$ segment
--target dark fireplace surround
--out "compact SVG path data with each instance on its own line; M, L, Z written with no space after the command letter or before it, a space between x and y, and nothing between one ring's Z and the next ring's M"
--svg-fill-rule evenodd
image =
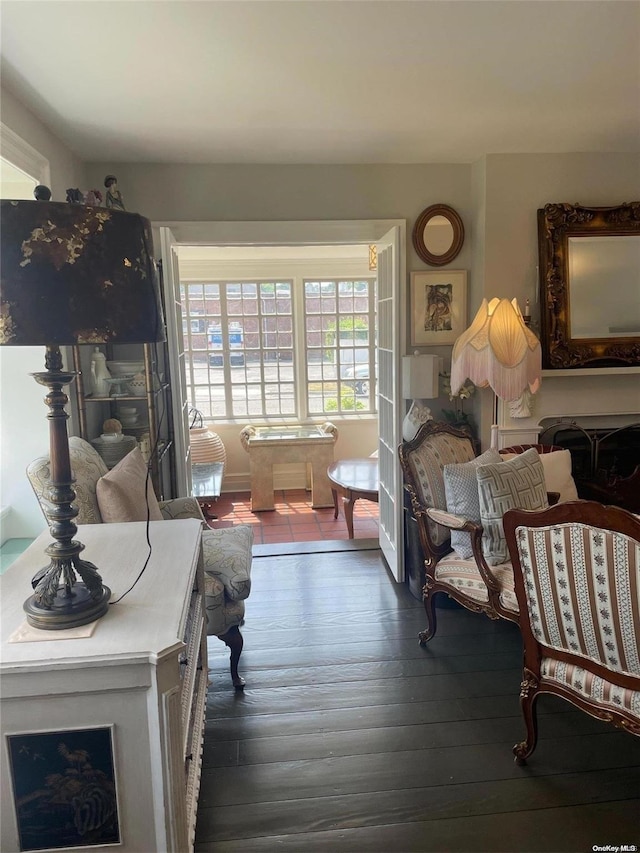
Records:
M579 497L623 507L633 512L640 512L640 422L616 428L585 428L574 422L560 421L545 428L540 435L540 443L559 446L569 450L572 458L572 470Z

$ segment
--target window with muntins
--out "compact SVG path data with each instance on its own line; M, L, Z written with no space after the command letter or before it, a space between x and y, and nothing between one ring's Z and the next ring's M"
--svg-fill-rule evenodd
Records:
M188 397L192 406L201 411L206 419L226 419L247 422L301 420L375 413L376 342L375 283L373 279L214 281L181 283Z

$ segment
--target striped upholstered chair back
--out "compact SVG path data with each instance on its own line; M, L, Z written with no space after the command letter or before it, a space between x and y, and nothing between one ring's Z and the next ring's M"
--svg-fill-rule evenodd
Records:
M525 649L521 704L527 728L527 739L513 747L517 763L523 763L536 746L535 700L541 692L556 693L593 716L607 720L640 736L640 517L618 508L587 501L578 501L558 505L540 512L508 511L504 517L504 530L511 557Z

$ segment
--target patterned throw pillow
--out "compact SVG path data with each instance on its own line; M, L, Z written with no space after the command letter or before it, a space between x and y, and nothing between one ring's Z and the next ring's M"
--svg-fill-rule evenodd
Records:
M528 510L539 510L548 506L544 469L538 453L532 448L513 458L497 464L483 465L477 468L477 480L480 510L480 519L484 529L483 538L483 552L488 564L495 565L506 562L509 558L502 521L505 512L510 509L517 508Z
M578 499L577 489L572 474L572 462L569 449L540 454L540 458L544 469L547 492L556 492L560 493L559 502L573 501ZM505 461L514 458L517 454L500 454Z
M477 468L482 465L502 463L502 458L496 450L490 449L479 456L466 463L453 464L446 464L443 469L447 511L480 524L480 508L478 491ZM451 534L451 546L461 559L471 559L473 555L471 545L471 538L468 532L453 530Z

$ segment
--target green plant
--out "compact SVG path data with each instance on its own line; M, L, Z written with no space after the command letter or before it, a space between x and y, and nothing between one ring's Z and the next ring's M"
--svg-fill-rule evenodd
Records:
M470 398L475 391L475 385L471 382L465 382L455 394L452 393L450 381L451 377L450 373L441 373L442 385L443 392L448 395L450 401L453 402L453 408L449 409L442 409L442 413L446 421L450 423L463 423L472 425L473 421L470 415L464 411L464 400Z
M369 330L368 322L364 319L360 317L354 317L350 315L345 315L338 318L338 330L336 330L336 324L334 320L330 321L325 332L325 342L327 346L335 346L338 335L340 340L367 341ZM329 351L333 357L333 351Z
M363 402L356 399L352 391L345 391L341 393L340 402L341 411L357 410L366 408ZM325 404L325 411L338 411L338 402L337 398L329 398Z

